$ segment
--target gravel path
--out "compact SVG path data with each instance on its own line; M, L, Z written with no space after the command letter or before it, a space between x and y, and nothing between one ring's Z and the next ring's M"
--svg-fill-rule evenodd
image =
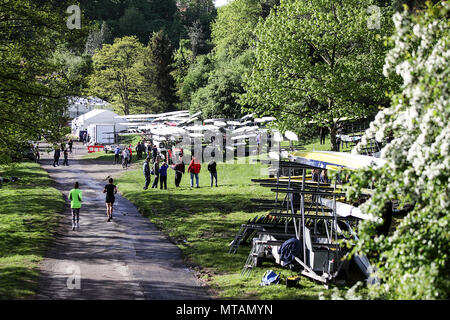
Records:
M52 154L41 153L41 165L56 183L59 190L66 196L77 180L83 193L83 204L80 214L80 229L72 232L70 204L67 200L66 208L57 231L57 235L53 245L40 265L40 278L37 299L103 299L194 300L209 299L207 292L192 272L183 263L180 249L166 239L147 218L141 216L133 204L117 193L114 206L113 221L107 222L105 202L105 196L102 192L108 176L117 177L123 170L120 165L102 164L80 159L87 149L76 142L73 152L69 157L69 166L62 166L62 159L58 167L52 167Z

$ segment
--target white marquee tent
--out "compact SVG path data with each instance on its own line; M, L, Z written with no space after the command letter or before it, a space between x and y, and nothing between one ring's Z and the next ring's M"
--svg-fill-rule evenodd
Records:
M120 117L112 111L105 109L95 109L91 111L80 116L76 118L72 121L72 134L79 137L80 131L88 130L89 132L93 130L92 128L98 126L107 126L109 127L108 131L120 132L120 131L128 129L126 128L128 127L122 124L128 122L126 118Z

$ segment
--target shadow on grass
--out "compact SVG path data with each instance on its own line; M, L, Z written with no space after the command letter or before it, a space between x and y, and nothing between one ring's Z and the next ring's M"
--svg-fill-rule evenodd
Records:
M34 293L37 288L37 279L38 273L36 269L28 267L18 266L14 266L2 267L0 263L0 300L19 299L23 299L30 298Z

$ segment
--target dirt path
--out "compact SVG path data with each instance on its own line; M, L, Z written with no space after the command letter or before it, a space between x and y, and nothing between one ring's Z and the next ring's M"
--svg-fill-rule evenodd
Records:
M182 262L181 251L164 237L147 218L140 215L134 205L118 194L114 205L113 222L107 222L103 190L107 176L117 177L123 170L120 165L104 164L92 164L93 161L82 160L81 156L86 152L82 144L75 144L73 153L69 157L69 166L62 166L62 159L59 167L53 167L52 154L41 154L41 165L57 183L57 187L66 197L75 180L79 182L83 195L83 206L80 212L80 229L72 232L70 206L68 202L53 245L40 266L40 278L37 299L187 299L208 299L207 293L195 276Z

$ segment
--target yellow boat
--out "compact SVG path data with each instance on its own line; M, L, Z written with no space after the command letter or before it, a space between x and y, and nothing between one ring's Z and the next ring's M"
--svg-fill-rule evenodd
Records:
M354 170L370 166L378 167L384 165L385 161L381 159L369 156L351 154L342 152L322 151L314 151L310 152L297 151L289 153L289 159L295 162L323 169L333 170L337 170L340 168L346 168Z

